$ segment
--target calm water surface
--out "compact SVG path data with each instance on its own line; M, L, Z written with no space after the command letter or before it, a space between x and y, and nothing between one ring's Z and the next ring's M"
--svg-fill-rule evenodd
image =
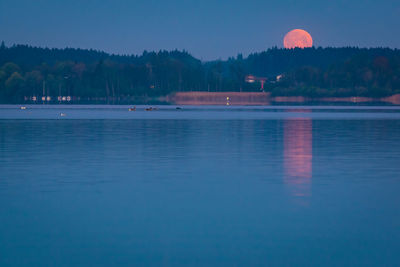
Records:
M125 106L93 106L30 107L21 111L18 106L0 106L0 266L178 266L182 265L221 266L363 266L367 265L400 266L400 108L391 107L185 107L180 111L171 106L145 112L144 107L138 107L136 112L128 112Z

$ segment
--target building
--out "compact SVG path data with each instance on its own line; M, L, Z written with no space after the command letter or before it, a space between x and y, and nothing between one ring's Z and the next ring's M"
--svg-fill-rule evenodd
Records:
M264 85L267 80L267 78L265 77L257 77L253 75L248 75L245 77L245 81L248 83L260 82L261 86L260 90L264 90Z

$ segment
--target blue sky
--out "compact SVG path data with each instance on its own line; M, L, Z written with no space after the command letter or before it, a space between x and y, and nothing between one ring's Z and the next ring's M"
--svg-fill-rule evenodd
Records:
M222 58L261 51L273 46L282 47L282 39L289 30L299 28L307 30L313 37L315 46L338 46L385 47L400 48L400 1L384 0L341 0L331 1L297 0L264 1L250 0L245 1L231 0L204 0L200 1L186 0L172 0L168 1L152 0L39 0L0 0L0 40L4 40L8 46L15 43L51 47L69 47L92 48L120 54L141 54L143 50L178 49L185 49L195 56L204 60Z

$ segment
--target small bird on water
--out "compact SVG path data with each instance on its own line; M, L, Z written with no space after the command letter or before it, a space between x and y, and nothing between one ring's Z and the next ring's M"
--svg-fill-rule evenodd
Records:
M20 108L21 110L25 110L28 109L24 106L21 106Z
M136 106L135 106L132 108L127 109L130 111L136 111Z

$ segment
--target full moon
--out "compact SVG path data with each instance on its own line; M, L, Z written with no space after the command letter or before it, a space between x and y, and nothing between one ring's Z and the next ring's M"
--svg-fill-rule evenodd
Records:
M283 41L284 45L284 47L288 49L312 47L313 43L312 37L311 36L307 31L300 29L294 29L286 34Z

